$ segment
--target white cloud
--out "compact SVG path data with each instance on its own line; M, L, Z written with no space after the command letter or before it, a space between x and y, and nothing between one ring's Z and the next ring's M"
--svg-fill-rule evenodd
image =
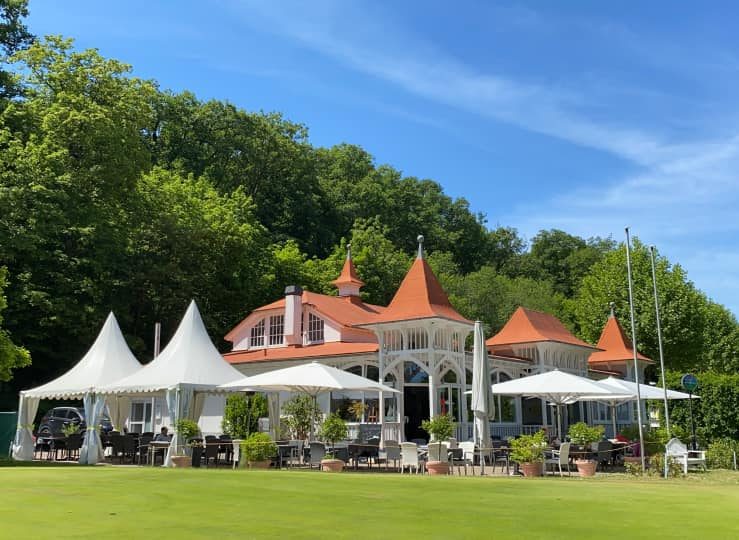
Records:
M534 132L614 155L634 165L639 172L599 188L578 188L547 203L521 204L500 219L530 235L543 228L558 227L576 234L622 237L624 225L631 225L633 232L649 243L656 243L670 258L681 261L701 289L739 313L739 288L726 278L735 269L736 256L727 250L725 242L715 239L739 232L739 180L739 135L714 134L713 138L686 139L684 135L669 132L673 118L664 118L665 134L639 125L623 125L616 117L610 122L589 118L585 110L598 104L598 84L585 88L570 88L518 80L499 74L485 73L466 65L382 14L354 11L344 3L289 4L281 3L250 3L246 13L234 5L234 10L253 24L293 40L352 69L379 78L421 98ZM668 49L651 42L649 63L659 62L653 55ZM524 12L526 24L542 24L533 12ZM710 124L695 126L694 133L710 133ZM635 36L613 27L610 34L623 37ZM708 265L705 256L695 257L696 252L713 254ZM644 49L634 39L631 50ZM594 185L603 186L593 171ZM674 57L665 63L675 66Z

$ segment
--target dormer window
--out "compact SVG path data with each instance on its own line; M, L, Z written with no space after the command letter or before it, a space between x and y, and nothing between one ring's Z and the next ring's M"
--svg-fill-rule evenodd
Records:
M263 347L265 338L265 319L261 319L260 321L251 328L250 334L249 347Z
M279 345L283 344L284 338L284 315L275 315L270 317L269 336L269 345Z
M308 320L308 338L309 342L313 343L320 342L324 341L324 320L317 316L312 313L309 313Z

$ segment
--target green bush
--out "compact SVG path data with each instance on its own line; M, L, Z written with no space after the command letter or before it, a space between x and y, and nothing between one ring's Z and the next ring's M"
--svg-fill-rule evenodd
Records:
M194 421L190 419L181 419L176 422L175 427L176 431L182 438L182 443L184 443L190 438L195 436L199 434L200 430L198 424Z
M434 441L443 441L449 439L455 433L456 425L451 415L437 415L430 419L422 422L421 428L428 433Z
M320 433L320 438L334 446L337 442L347 438L348 430L347 424L339 415L334 413L327 416L321 426Z
M241 444L241 453L246 462L250 463L269 460L277 454L277 446L267 433L255 432L248 436Z
M282 406L282 411L285 415L285 424L291 431L295 439L302 440L306 440L309 436L312 426L315 427L317 420L321 416L321 412L312 396L305 394L297 394L290 399Z
M71 435L78 434L80 431L80 425L76 423L70 423L66 425L65 425L61 428L61 432L66 436L68 437Z
M522 435L517 438L510 440L510 459L518 463L539 463L544 461L544 454L547 444L546 435L543 430L531 435Z
M664 476L664 472L665 462L664 464L665 454L663 453L655 453L649 457L649 467L647 473L654 476ZM683 470L681 465L672 457L668 457L668 477L678 477L683 476Z
M584 422L579 422L570 426L568 433L569 438L573 444L582 445L587 445L602 440L604 433L604 426L590 426Z
M267 400L263 394L254 394L252 397L242 393L233 393L228 396L226 402L221 426L224 433L228 434L237 439L244 439L254 432L258 430L258 421L260 417L264 417L268 415Z
M735 466L735 453L739 455L739 442L728 438L723 438L716 440L709 445L706 454L707 467L714 469L733 469Z

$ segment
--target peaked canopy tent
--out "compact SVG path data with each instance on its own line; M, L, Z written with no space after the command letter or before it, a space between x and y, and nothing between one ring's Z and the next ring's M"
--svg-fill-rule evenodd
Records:
M94 395L100 387L129 375L141 369L141 365L132 354L122 334L114 314L110 312L98 336L92 346L79 362L63 375L41 386L20 392L18 425L12 451L13 458L17 460L32 460L34 447L32 433L32 425L41 399L82 399L84 404L84 412L86 427L83 445L80 452L80 463L94 464L100 459L102 451L98 429L103 410L104 402L97 404Z
M600 396L604 398L627 398L631 395L627 392L615 390L599 384L595 381L557 370L547 372L492 385L492 394L540 398L559 406L569 404L579 400L582 396ZM558 414L557 429L561 440L561 423Z
M244 378L225 384L221 388L228 390L251 390L271 392L302 392L313 397L315 403L318 394L333 390L340 390L399 393L399 391L375 381L339 369L315 362L267 372ZM278 413L276 418L270 418L271 423L280 418ZM309 438L313 438L312 426Z
M612 377L596 381L597 384L620 395L611 396L593 395L584 395L579 397L578 400L583 401L595 401L603 403L611 407L611 413L612 427L615 438L617 432L616 413L616 407L625 403L637 400L637 383ZM665 396L665 390L644 384L638 384L639 390L639 394L642 400L664 400ZM687 399L691 396L686 393L667 389L667 399ZM700 396L693 395L693 399Z
M206 330L194 299L190 304L172 339L157 357L134 373L100 389L99 392L110 397L160 394L165 396L172 424L176 426L177 421L185 418L197 421L201 415L206 395L228 391L218 386L242 378L242 374L225 361L211 341ZM175 429L165 460L165 466L172 466L172 457L183 442Z

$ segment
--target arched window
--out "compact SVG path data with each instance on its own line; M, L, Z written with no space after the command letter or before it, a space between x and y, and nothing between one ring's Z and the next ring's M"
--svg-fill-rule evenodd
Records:
M457 383L457 376L454 370L451 369L446 372L442 378L442 382L445 383Z
M261 319L258 323L253 326L250 331L249 347L264 347L265 331L265 319Z
M378 381L379 379L379 369L377 366L371 365L367 365L366 370L366 377L374 381Z
M424 384L428 384L428 374L421 366L414 362L410 361L406 361L404 364L404 380L406 384L411 383Z

